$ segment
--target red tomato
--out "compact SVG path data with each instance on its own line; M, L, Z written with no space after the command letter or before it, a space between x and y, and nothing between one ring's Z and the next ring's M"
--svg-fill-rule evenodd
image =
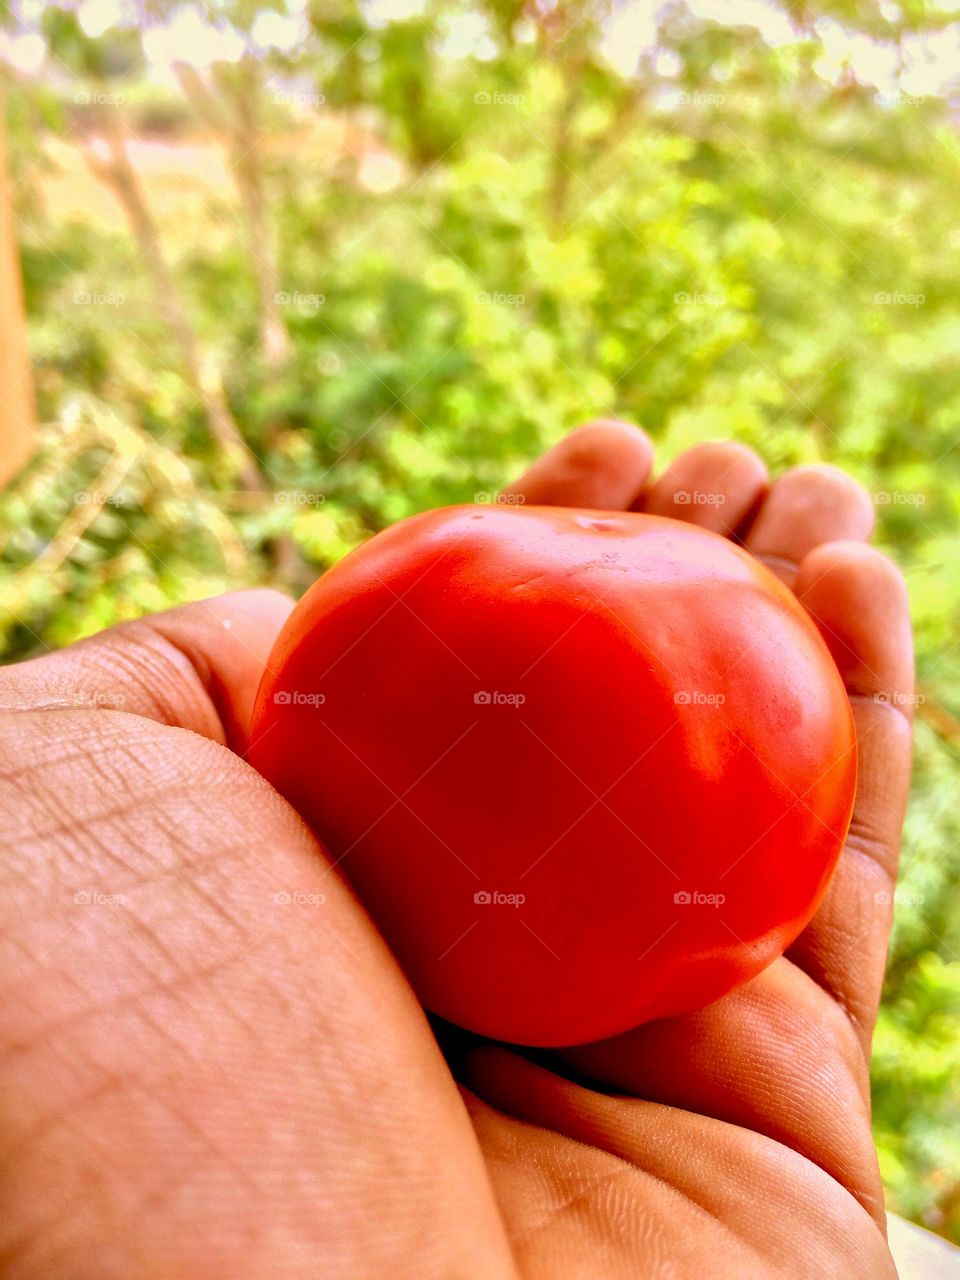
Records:
M855 737L848 701L827 648L804 610L767 569L731 542L687 524L652 516L567 509L493 506L438 509L406 520L375 537L322 577L302 599L277 643L257 698L251 759L320 835L374 917L426 1007L471 1030L518 1043L553 1047L610 1036L645 1021L705 1005L774 961L807 923L821 899L847 831L856 779Z

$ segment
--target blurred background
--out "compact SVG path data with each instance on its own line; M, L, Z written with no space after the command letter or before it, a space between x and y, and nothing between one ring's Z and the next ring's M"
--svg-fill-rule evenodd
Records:
M200 5L159 0L10 0L0 8L0 69L6 102L6 153L0 164L0 645L7 661L64 644L124 618L248 583L276 582L296 591L373 531L424 506L489 499L537 452L587 416L614 413L645 425L665 460L694 441L731 436L757 448L773 469L821 459L847 467L875 496L880 544L902 564L911 588L918 644L917 766L893 944L873 1071L876 1136L892 1210L960 1241L960 694L958 512L960 505L960 0L679 0L596 4L546 0L224 0Z

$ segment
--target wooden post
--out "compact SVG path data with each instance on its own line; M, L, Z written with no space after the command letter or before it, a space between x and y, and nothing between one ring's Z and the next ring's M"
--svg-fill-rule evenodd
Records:
M4 96L0 91L0 487L6 485L22 468L33 454L36 444L33 393L30 361L28 352L19 259L16 244L15 225L6 159L6 112Z

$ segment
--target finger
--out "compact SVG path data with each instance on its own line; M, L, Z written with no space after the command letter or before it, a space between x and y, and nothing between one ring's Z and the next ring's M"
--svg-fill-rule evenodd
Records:
M868 1044L876 1015L884 971L902 824L910 777L913 662L907 591L898 569L878 551L858 543L827 544L810 553L801 565L794 587L821 630L851 697L858 742L858 793L845 849L826 896L816 916L791 949L790 956L844 1007Z
M860 1271L887 1280L895 1275L882 1235L850 1195L823 1170L750 1129L647 1099L612 1097L566 1079L504 1049L492 1046L476 1050L466 1063L467 1101L523 1274L533 1276L715 1275L718 1256L725 1276L797 1275L799 1258L811 1274L852 1274Z
M254 589L205 600L120 625L59 651L7 668L0 672L0 709L79 707L120 710L192 730L243 753L247 745L253 705L259 681L275 639L294 604L287 596L270 589Z
M753 451L735 442L705 442L688 449L676 458L643 496L638 508L648 513L676 518L730 536L756 508L766 490L768 475L765 465Z
M210 740L133 716L50 710L0 715L0 1097L0 1162L4 1171L0 1256L22 1277L79 1275L77 1259L97 1257L99 1280L150 1276L227 1280L461 1277L516 1280L469 1120L416 999L370 920L294 811L241 760Z
M696 1013L651 1022L616 1038L562 1052L562 1059L605 1087L740 1126L783 1144L825 1170L851 1192L877 1220L882 1222L883 1202L869 1120L869 1087L865 1062L856 1038L842 1011L804 973L782 959L742 987Z
M503 491L505 496L521 499L528 504L581 507L604 510L628 510L646 483L653 461L653 446L646 434L638 428L615 419L604 419L589 423L574 430L529 467L516 482Z
M866 541L874 525L873 505L867 492L844 472L831 466L818 465L798 467L786 472L774 482L745 538L745 546L789 584L803 558L816 547L827 542L842 540Z

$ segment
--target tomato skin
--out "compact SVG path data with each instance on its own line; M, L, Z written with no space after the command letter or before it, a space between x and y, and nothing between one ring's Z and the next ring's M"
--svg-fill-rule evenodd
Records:
M834 663L813 623L792 595L765 567L730 542L688 524L653 516L556 508L450 507L411 517L372 539L320 578L297 606L275 647L256 702L250 760L311 823L371 912L426 1007L471 1030L503 1040L544 1047L583 1043L704 1005L760 971L787 948L817 908L846 837L856 781L855 736L850 708Z

